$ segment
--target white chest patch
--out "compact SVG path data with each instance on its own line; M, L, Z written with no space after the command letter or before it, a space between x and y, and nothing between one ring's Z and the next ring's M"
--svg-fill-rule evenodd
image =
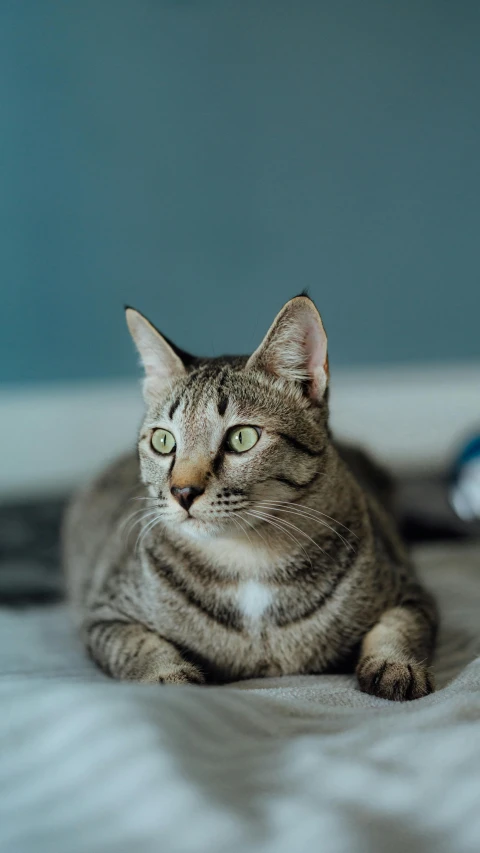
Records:
M237 594L237 601L239 608L244 616L252 621L258 621L263 614L273 601L273 597L272 593L268 587L256 581L249 581L240 585Z

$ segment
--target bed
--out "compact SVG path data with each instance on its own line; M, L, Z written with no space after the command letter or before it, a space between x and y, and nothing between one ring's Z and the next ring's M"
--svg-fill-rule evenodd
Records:
M414 703L395 704L360 693L352 676L336 675L249 681L223 687L156 687L110 682L85 657L70 624L65 604L0 609L0 850L15 853L141 853L238 852L287 853L343 853L480 851L480 546L472 544L444 544L417 548L416 561L427 585L435 590L441 605L442 627L435 669L438 692Z

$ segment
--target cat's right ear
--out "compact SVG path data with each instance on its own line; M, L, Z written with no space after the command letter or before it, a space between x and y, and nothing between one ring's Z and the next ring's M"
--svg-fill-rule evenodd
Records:
M163 394L171 381L186 374L186 368L179 351L168 341L159 332L141 313L126 305L126 319L129 330L140 356L145 372L143 391L145 399L149 401ZM191 358L185 354L186 359Z
M327 351L327 336L319 313L311 299L304 293L288 301L278 315L261 344L248 360L246 367L264 371L275 376L294 382L303 386L312 400L318 402L324 397L328 383L329 373Z

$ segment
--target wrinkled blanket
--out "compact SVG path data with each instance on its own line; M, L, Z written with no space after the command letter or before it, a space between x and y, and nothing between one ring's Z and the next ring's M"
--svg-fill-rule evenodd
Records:
M480 548L472 545L437 546L420 549L416 558L425 582L437 593L442 609L442 629L436 665L437 693L421 700L400 705L360 694L353 677L343 675L259 680L221 687L158 687L115 683L102 676L83 655L63 605L19 610L0 609L0 852L17 853L187 853L191 851L277 853L384 853L444 853L479 852L480 848Z

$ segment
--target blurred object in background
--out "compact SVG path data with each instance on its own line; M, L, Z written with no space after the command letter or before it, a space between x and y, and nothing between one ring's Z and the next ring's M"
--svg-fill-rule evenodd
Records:
M63 598L63 576L60 570L60 548L59 541L61 521L65 507L65 500L57 499L37 499L35 500L12 501L0 505L0 604L20 606L55 602Z
M477 521L480 527L480 433L467 443L456 460L453 471L453 481L450 488L450 498L452 506L458 517L467 523Z

